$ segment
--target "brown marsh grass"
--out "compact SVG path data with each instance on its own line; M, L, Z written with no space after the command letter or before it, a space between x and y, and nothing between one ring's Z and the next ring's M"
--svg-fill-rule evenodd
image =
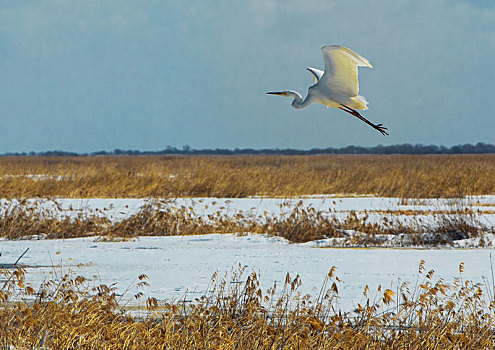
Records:
M421 261L417 282L400 284L395 291L380 287L373 293L365 286L361 301L353 312L342 312L338 306L340 282L335 267L330 268L317 298L298 293L301 277L287 275L281 290L275 285L267 291L262 291L259 286L260 277L254 272L246 277L245 268L240 267L229 280L214 275L207 294L188 304L179 301L167 303L150 297L144 301L148 312L136 315L120 307L114 286L91 284L85 277L67 274L58 279L45 282L36 290L25 283L25 270L2 270L3 281L0 293L0 345L6 348L25 349L273 349L472 349L489 349L495 347L495 303L493 299L493 286L478 284L462 279L463 265L459 265L459 276L450 284L441 279L435 279L433 270L427 272ZM146 275L140 275L138 284L146 285ZM135 299L144 298L142 292L134 294Z
M485 225L481 220L481 212L471 210L468 206L463 206L456 201L444 212L438 212L426 223L421 213L405 222L391 214L378 220L372 220L367 212L359 214L353 210L345 214L328 211L320 211L312 207L304 207L301 200L295 207L288 203L284 204L287 210L282 210L283 214L276 216L270 216L266 214L252 215L241 212L229 217L225 212L219 211L206 216L198 215L192 207L176 205L173 200L151 200L136 213L119 221L112 221L96 212L65 212L55 200L46 200L30 201L24 200L4 201L0 215L0 237L11 239L34 238L46 238L51 239L96 236L106 240L144 236L163 236L220 233L234 233L238 234L255 233L282 237L292 242L298 243L324 239L334 239L328 245L341 246L432 246L453 245L454 241L467 238L482 238L486 233L493 233L493 228ZM480 244L484 246L484 240L480 239Z
M80 157L0 157L0 198L37 197L62 197L79 198L102 197L143 197L164 198L189 197L243 197L256 195L265 196L292 196L322 194L371 195L408 198L441 197L455 197L463 195L495 194L495 155L324 155L320 156L102 156Z

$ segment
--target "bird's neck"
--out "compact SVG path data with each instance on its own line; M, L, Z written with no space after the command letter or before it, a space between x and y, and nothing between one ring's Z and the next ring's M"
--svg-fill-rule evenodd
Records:
M298 109L302 109L310 105L311 103L309 94L304 101L299 93L295 93L291 96L295 99L294 100L291 105L292 105L293 108Z

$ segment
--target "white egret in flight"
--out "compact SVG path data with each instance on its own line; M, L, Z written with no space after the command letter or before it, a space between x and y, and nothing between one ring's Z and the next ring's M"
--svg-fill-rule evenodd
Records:
M325 71L313 68L307 68L313 76L315 80L315 84L309 88L307 97L303 100L301 95L296 91L269 92L266 94L284 96L294 98L292 105L295 109L301 109L306 107L313 103L319 103L329 107L338 108L358 118L377 130L384 135L388 135L387 128L380 124L374 124L362 116L357 110L364 110L368 109L366 99L362 96L358 95L359 86L358 81L358 66L372 67L369 61L348 48L342 46L334 45L332 46L326 46L321 49L323 55L325 66Z

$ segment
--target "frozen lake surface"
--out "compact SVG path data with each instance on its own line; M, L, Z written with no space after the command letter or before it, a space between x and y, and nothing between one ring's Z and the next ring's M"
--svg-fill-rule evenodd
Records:
M463 278L483 283L482 276L490 277L490 250L484 249L368 249L316 248L317 243L292 244L282 239L259 235L240 236L228 234L211 234L194 236L142 237L134 241L112 242L103 242L90 238L63 240L22 240L16 241L0 240L0 263L13 263L25 249L30 249L19 263L32 266L46 266L61 265L57 267L27 267L27 280L34 286L45 280L55 278L70 268L76 273L89 278L95 275L99 283L111 284L116 283L121 292L131 285L135 284L140 273L148 275L150 286L144 290L145 295L168 301L186 298L191 300L204 294L214 271L222 275L240 264L248 266L247 272L254 271L260 273L262 290L266 291L276 280L280 289L287 273L294 277L298 273L302 280L301 293L317 296L326 275L332 266L337 266L337 276L343 281L339 288L340 304L343 310L348 310L360 302L363 289L369 284L372 297L378 285L394 290L398 282L410 281L413 286L417 278L420 260L426 260L426 270L434 269L436 278L442 278L450 284L459 274L458 266L462 262L466 263ZM79 269L75 264L94 263ZM129 297L137 291L132 290Z

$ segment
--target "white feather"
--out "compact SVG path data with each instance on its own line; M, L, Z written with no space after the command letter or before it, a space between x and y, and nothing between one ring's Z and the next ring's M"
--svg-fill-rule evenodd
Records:
M332 46L326 46L321 49L325 64L325 73L321 79L321 83L327 86L331 89L351 97L357 96L359 91L358 76L358 66L364 66L372 68L372 66L368 60L349 49L345 47L336 45Z

